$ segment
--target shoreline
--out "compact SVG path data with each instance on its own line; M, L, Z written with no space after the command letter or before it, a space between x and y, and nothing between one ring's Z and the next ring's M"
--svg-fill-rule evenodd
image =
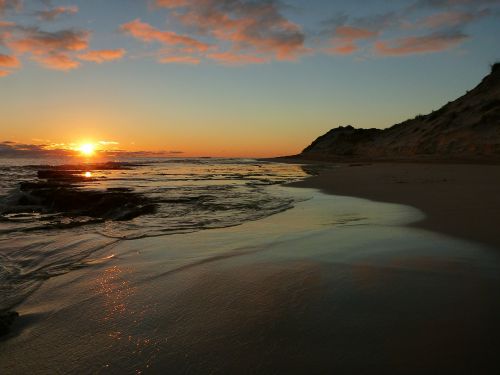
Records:
M384 162L362 163L335 163L319 162L318 164L335 166L335 170L321 169L318 174L301 181L288 184L293 187L315 188L329 194L362 198L384 203L395 203L414 207L426 214L423 220L410 224L410 226L429 230L465 240L469 240L500 249L500 238L499 234L500 224L500 164L453 164ZM301 160L305 164L316 164L307 160ZM296 163L301 161L291 158L290 162ZM274 162L284 162L282 159Z

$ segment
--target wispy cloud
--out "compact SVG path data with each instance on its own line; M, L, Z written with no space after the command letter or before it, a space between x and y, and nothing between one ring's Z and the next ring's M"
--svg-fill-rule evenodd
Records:
M23 23L18 22L11 20L0 19L0 46L9 51L0 54L0 67L5 68L0 76L7 76L15 69L21 67L21 59L28 58L38 63L43 67L56 70L67 71L75 69L81 66L81 61L87 61L100 62L116 60L124 56L125 51L121 49L115 49L92 51L88 50L90 45L91 31L77 28L68 28L55 30L51 26L48 31L42 25L26 26L23 22L33 16L42 21L52 21L63 15L69 15L78 13L78 6L53 6L50 0L40 0L47 9L34 11L29 9L23 9L23 1L5 0L0 0L0 16L11 15L15 20L17 16L22 17ZM26 6L30 5L37 4L27 2Z
M50 32L44 31L38 28L32 28L16 27L14 36L9 39L6 44L17 55L30 54L32 59L38 62L47 68L59 70L70 70L78 67L80 63L74 59L72 53L88 49L90 32L82 30L62 30L54 32Z
M180 50L171 50L167 56L162 56L159 62L180 62L184 61L191 64L206 59L212 60L228 65L239 65L260 63L272 60L293 60L309 52L305 45L305 36L301 26L290 21L281 13L282 3L274 0L256 0L252 1L242 0L194 0L190 1L176 0L155 0L156 7L169 10L169 16L174 22L182 25L185 29L190 31L190 35L180 35L170 30L162 31L138 19L122 26L122 30L145 42L156 41L168 46L177 46ZM213 42L201 42L200 40L208 38Z
M162 31L154 27L147 23L142 22L139 18L121 26L121 30L131 35L137 39L150 43L151 42L158 42L167 46L175 46L185 51L190 51L203 52L209 49L209 45L193 38L170 31Z
M62 15L73 15L77 13L78 13L79 9L77 6L60 6L49 9L36 12L37 17L42 20L45 21L53 21L55 20Z
M20 11L22 8L22 0L0 0L0 15L5 15L6 12L11 10Z
M236 66L250 64L260 64L265 63L270 61L270 58L253 54L248 54L236 53L229 51L225 52L221 52L209 54L208 58L212 59L226 65Z
M354 14L333 13L315 21L309 20L307 27L298 23L285 0L143 0L144 8L148 7L151 16L131 16L130 21L119 25L108 25L111 30L119 29L125 42L125 36L134 38L145 51L134 51L135 47L124 49L117 44L104 48L98 39L100 49L92 49L93 38L103 35L85 29L93 23L85 23L77 5L60 5L50 0L23 1L19 0L0 0L0 76L6 76L23 66L23 60L31 59L45 68L67 71L75 69L87 63L100 63L117 61L129 55L141 58L154 56L158 63L199 65L205 62L233 66L297 60L312 54L352 55L356 58L376 58L380 56L407 56L417 54L444 52L459 46L472 37L468 26L485 18L499 16L500 0L410 0L403 2L390 2L390 9L381 13L368 13L361 17ZM75 26L57 29L55 21L62 17L79 13L78 17L66 18L68 22L75 20ZM81 7L92 6L82 1ZM76 27L77 22L86 28Z
M358 52L362 43L369 43L375 40L386 30L392 27L399 21L394 11L382 14L378 14L364 17L351 17L345 14L340 14L323 22L323 29L321 33L327 40L327 45L323 49L324 52L332 54L349 55Z
M379 30L372 30L365 28L350 26L337 26L334 35L331 40L331 46L324 49L329 53L347 55L357 52L359 48L358 42L375 38L379 35Z
M0 54L0 67L7 68L16 68L20 66L20 62L18 58L15 56L10 55Z
M429 35L408 37L387 41L380 41L375 43L375 50L377 54L387 56L402 56L407 55L440 52L454 47L461 43L468 38L467 35L457 32L455 33L434 33Z
M201 59L197 57L193 56L184 56L181 55L177 56L162 56L158 58L158 62L165 64L180 64L197 65L201 63Z
M490 15L491 11L489 9L485 9L477 12L453 11L447 11L433 14L421 20L420 23L422 26L427 27L432 29L436 28L462 26L469 23L486 16Z
M53 52L48 54L37 54L33 55L32 59L48 69L52 69L57 70L66 71L78 68L80 65L80 63L64 53Z
M416 0L408 9L422 9L428 8L432 9L441 8L466 7L476 8L481 6L485 6L498 5L500 1L496 0Z
M322 35L327 37L327 43L323 51L334 54L353 54L360 51L362 45L367 52L374 51L376 56L403 56L417 54L443 52L459 45L469 38L466 28L472 23L486 17L495 15L493 8L500 5L499 0L418 0L408 5L395 6L392 11L382 14L369 15L361 18L352 17L341 13L324 22Z
M88 51L84 53L77 55L78 59L86 61L92 61L90 62L100 63L118 60L124 57L126 53L125 49L116 49L112 50L98 50Z
M88 48L89 31L73 30L71 29L52 32L43 31L38 28L18 28L21 32L21 37L12 40L8 42L8 46L18 52L30 52L36 54L43 54L55 51L78 51Z
M25 56L38 63L45 68L66 71L78 68L82 64L79 60L99 63L117 60L123 57L126 53L124 49L88 50L91 36L91 32L87 30L75 29L64 29L56 31L47 31L43 30L39 27L25 27L12 22L0 22L0 42L11 51L10 54L0 54L0 67L17 68L20 66L20 57Z

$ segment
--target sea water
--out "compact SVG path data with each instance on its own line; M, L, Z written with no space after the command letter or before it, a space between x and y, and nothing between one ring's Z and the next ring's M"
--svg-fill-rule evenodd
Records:
M299 165L271 163L249 159L232 159L210 158L186 159L174 158L169 159L134 159L118 161L117 168L107 169L91 164L77 163L73 160L55 159L0 159L0 311L12 308L38 287L43 280L95 262L93 254L105 248L127 240L176 234L190 233L202 230L235 226L246 222L260 219L292 208L298 199L272 186L298 180L308 175ZM72 169L78 169L79 179L70 186L77 191L127 191L139 195L155 206L154 212L139 215L130 220L118 220L106 219L108 212L100 212L104 217L89 217L84 214L60 212L49 206L36 207L36 198L20 188L21 183L38 182L37 172L49 166L57 168L62 165L72 165ZM114 214L129 208L107 204L106 209ZM49 192L57 196L58 190ZM19 204L28 200L31 204ZM61 189L57 186L48 189Z

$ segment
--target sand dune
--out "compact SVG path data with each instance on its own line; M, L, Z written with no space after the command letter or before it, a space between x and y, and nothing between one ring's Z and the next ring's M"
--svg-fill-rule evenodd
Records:
M426 160L485 161L500 160L500 63L493 65L491 73L475 88L456 100L448 103L440 109L427 115L420 115L411 120L406 121L383 130L379 129L356 129L351 126L335 128L317 139L300 154L299 158L314 160L341 160L346 159L383 160Z

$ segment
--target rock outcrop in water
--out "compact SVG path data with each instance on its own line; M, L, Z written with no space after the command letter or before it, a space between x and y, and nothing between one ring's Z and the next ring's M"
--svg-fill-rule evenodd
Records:
M332 130L317 139L300 154L299 158L318 160L405 160L500 160L500 62L492 66L492 71L477 87L458 99L427 115L420 115L412 119L383 130L377 129L356 129L351 126L341 127Z
M95 220L64 221L64 224L57 224L52 227L65 227L87 223L93 223L106 220L125 221L142 215L155 213L157 205L152 200L127 188L109 188L105 190L99 190L85 189L83 185L87 182L91 182L92 178L86 177L85 172L97 170L124 169L130 168L117 163L108 163L99 165L83 166L68 166L46 167L37 171L38 180L20 183L18 190L5 199L9 204L2 205L0 214L4 215L30 211L42 214L56 214L71 218L80 217L91 218Z
M73 216L85 216L95 218L110 220L129 220L141 215L155 212L156 205L141 195L130 191L111 189L100 191L83 190L68 184L63 184L55 182L30 182L26 183L21 183L20 189L22 193L17 203L21 206L28 206L36 210L53 213L62 213Z

